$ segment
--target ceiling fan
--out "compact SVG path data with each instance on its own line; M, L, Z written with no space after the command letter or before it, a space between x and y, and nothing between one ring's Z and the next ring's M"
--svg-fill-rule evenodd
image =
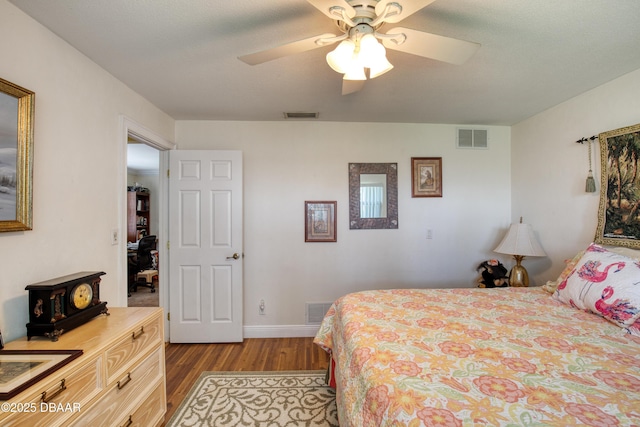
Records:
M327 54L327 63L336 71L343 74L342 95L356 92L363 87L367 69L370 78L374 78L394 68L386 58L385 48L436 60L458 65L467 61L479 48L480 44L423 32L403 27L394 27L383 33L377 31L385 24L395 24L430 4L436 0L306 0L313 6L335 21L342 34L338 35L327 33L307 38L262 51L242 56L238 58L249 65L255 65L283 57L319 48L340 42L336 49Z

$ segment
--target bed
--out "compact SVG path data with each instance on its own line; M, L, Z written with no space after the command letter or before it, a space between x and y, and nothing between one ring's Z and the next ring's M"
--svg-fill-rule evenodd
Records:
M337 300L327 314L314 341L331 354L340 426L451 426L496 425L526 426L543 425L640 426L640 287L640 269L638 261L591 244L587 250L574 257L558 280L543 287L522 288L414 289L371 290L349 294ZM626 264L621 268L610 267L610 280L597 281L596 273L617 262ZM595 305L620 305L621 299L627 302L616 312L601 313Z

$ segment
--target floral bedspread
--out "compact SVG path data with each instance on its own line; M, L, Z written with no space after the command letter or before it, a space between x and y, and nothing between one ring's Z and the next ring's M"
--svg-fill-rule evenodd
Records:
M316 343L331 353L336 365L336 385L338 413L341 426L457 426L498 425L503 426L578 425L601 426L640 426L640 338L631 336L623 329L594 314L584 312L556 301L541 288L518 288L474 289L385 290L361 292L347 295L336 301L327 314L315 339Z

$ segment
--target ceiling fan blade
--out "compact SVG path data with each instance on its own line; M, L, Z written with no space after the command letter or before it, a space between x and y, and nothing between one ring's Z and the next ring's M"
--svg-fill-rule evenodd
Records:
M436 0L405 0L404 2L394 1L380 0L377 4L375 8L376 15L379 16L384 13L388 4L399 4L401 8L400 12L396 14L390 14L383 22L396 23L402 20L425 7ZM391 10L398 7L394 6L393 5Z
M316 40L336 38L336 35L329 33L323 34L290 43L273 48L258 52L238 57L242 61L250 65L256 65L286 56L300 53L322 47L327 45L326 43L317 45Z
M345 0L307 0L308 2L330 18L335 20L340 19L340 13L334 13L331 8L340 8L344 9L345 13L349 18L353 18L356 14L355 9Z
M396 27L389 30L382 40L383 44L386 48L453 64L460 65L467 61L480 47L480 44L437 35L414 30L402 27ZM400 44L395 41L401 41L403 37L391 38L385 37L396 34L404 34L407 38Z
M342 95L347 95L361 90L364 86L365 80L349 80L343 79L342 91Z

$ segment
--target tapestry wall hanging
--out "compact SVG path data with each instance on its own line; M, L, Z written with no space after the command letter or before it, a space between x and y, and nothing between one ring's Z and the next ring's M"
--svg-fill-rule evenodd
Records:
M601 186L597 228L595 242L601 244L640 248L640 124L618 129L599 134L601 158Z

